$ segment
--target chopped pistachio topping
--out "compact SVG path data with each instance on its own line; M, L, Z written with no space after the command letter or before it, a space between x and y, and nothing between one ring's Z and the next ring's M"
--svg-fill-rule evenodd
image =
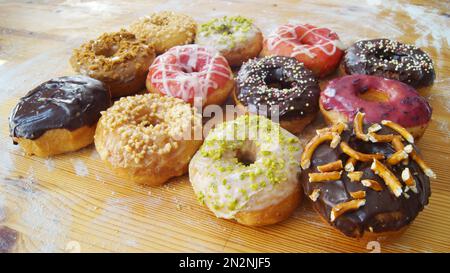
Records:
M199 26L199 35L206 37L210 36L215 35L219 44L226 44L232 48L236 47L237 44L245 41L245 34L249 33L252 28L254 28L252 20L241 16L233 16L231 17L226 16L219 18L215 18Z
M200 204L204 205L205 203L204 199L205 197L203 193L204 192L198 192L197 195L197 199Z
M200 26L200 32L205 32L205 36L213 33L217 33L225 35L230 35L237 31L241 31L245 32L249 31L253 24L253 20L240 16L233 16L231 17L225 16L221 18L215 18L205 23Z

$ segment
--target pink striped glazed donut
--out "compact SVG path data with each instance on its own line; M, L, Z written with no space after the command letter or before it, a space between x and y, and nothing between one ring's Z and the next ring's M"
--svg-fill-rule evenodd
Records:
M194 104L194 98L202 99L202 105L221 104L225 101L231 91L234 87L234 81L232 72L226 59L213 49L197 45L184 45L174 47L169 50L155 59L154 63L150 66L146 81L146 85L149 92L179 98L189 103Z
M323 77L334 71L337 67L343 55L343 46L337 34L329 29L316 27L308 24L287 24L281 26L264 40L263 49L261 53L264 56L274 55L294 57L299 61L305 64L306 67L313 71L316 76Z

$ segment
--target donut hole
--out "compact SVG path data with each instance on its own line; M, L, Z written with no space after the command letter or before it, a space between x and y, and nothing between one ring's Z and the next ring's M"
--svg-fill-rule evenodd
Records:
M295 82L291 81L282 75L284 75L284 69L282 68L277 68L270 70L270 71L264 79L265 84L270 88L283 89L289 89L295 86L296 84Z
M182 67L181 70L182 73L184 73L188 74L196 72L197 71L195 71L191 68L186 67Z
M239 163L243 164L244 166L248 166L252 165L255 162L256 158L255 154L251 153L247 151L238 150L236 155L236 159L237 157Z
M216 31L217 33L225 35L231 35L233 32L230 26L228 25L222 24L218 26L217 25Z
M148 122L142 125L145 127L150 127L150 126L154 127L159 124L159 122L155 120L155 121Z
M387 53L383 51L379 51L377 52L376 53L376 57L380 60L384 60L391 61L396 60L400 62L402 62L404 58L407 58L408 56L408 55L400 53L396 53L390 52L392 53Z
M186 74L190 74L193 73L198 72L198 71L197 67L193 66L195 67L188 65L180 65L179 70L179 72Z
M357 94L358 97L366 101L383 102L388 102L390 99L389 95L387 93L377 89L371 88L364 88L360 90L359 91Z
M248 142L239 149L236 152L236 157L239 163L243 164L245 166L249 166L256 162L256 146L254 142L252 141L246 141Z
M161 123L160 122L157 118L146 117L148 118L146 118L139 122L139 126L142 127L146 128L149 127L154 127Z
M114 56L117 52L118 51L118 47L116 46L112 46L101 45L97 46L94 46L94 51L97 56L103 56L107 58Z
M152 24L156 25L157 26L167 26L169 23L169 19L167 18L156 18L158 19L153 20Z
M288 82L284 82L280 81L278 82L270 82L265 84L270 88L281 89L289 89L293 87L293 83Z

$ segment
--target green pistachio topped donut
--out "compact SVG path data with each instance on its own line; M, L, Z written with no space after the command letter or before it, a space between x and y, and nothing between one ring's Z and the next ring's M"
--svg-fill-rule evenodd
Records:
M299 187L297 176L300 172L299 161L302 150L298 138L265 117L254 115L245 115L234 120L220 124L210 132L202 146L190 162L189 173L191 183L200 202L208 206L218 218L235 219L240 223L247 225L262 225L276 223L288 217L298 204L300 200Z
M196 43L199 44L213 47L219 51L228 61L233 66L240 65L247 60L258 55L262 48L262 34L258 27L254 25L252 20L241 16L233 16L231 17L225 16L221 18L215 18L201 25L200 25L196 39Z

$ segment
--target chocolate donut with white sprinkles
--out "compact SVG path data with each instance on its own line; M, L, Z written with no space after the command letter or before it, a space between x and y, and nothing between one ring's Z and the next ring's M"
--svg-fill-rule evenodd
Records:
M432 61L428 54L421 49L409 44L404 44L397 41L386 39L374 39L372 40L365 40L359 41L347 49L341 67L341 71L345 74L354 74L375 75L390 79L397 80L410 85L416 88L429 86L434 82L435 74Z
M250 113L266 114L270 116L274 114L277 109L273 106L278 106L280 125L284 128L293 133L298 133L315 118L318 111L318 101L320 90L317 79L313 75L312 71L308 69L301 63L294 58L281 56L269 56L263 58L250 60L243 65L240 70L237 77L237 86L234 97L237 107L242 109ZM268 113L260 113L266 109Z

